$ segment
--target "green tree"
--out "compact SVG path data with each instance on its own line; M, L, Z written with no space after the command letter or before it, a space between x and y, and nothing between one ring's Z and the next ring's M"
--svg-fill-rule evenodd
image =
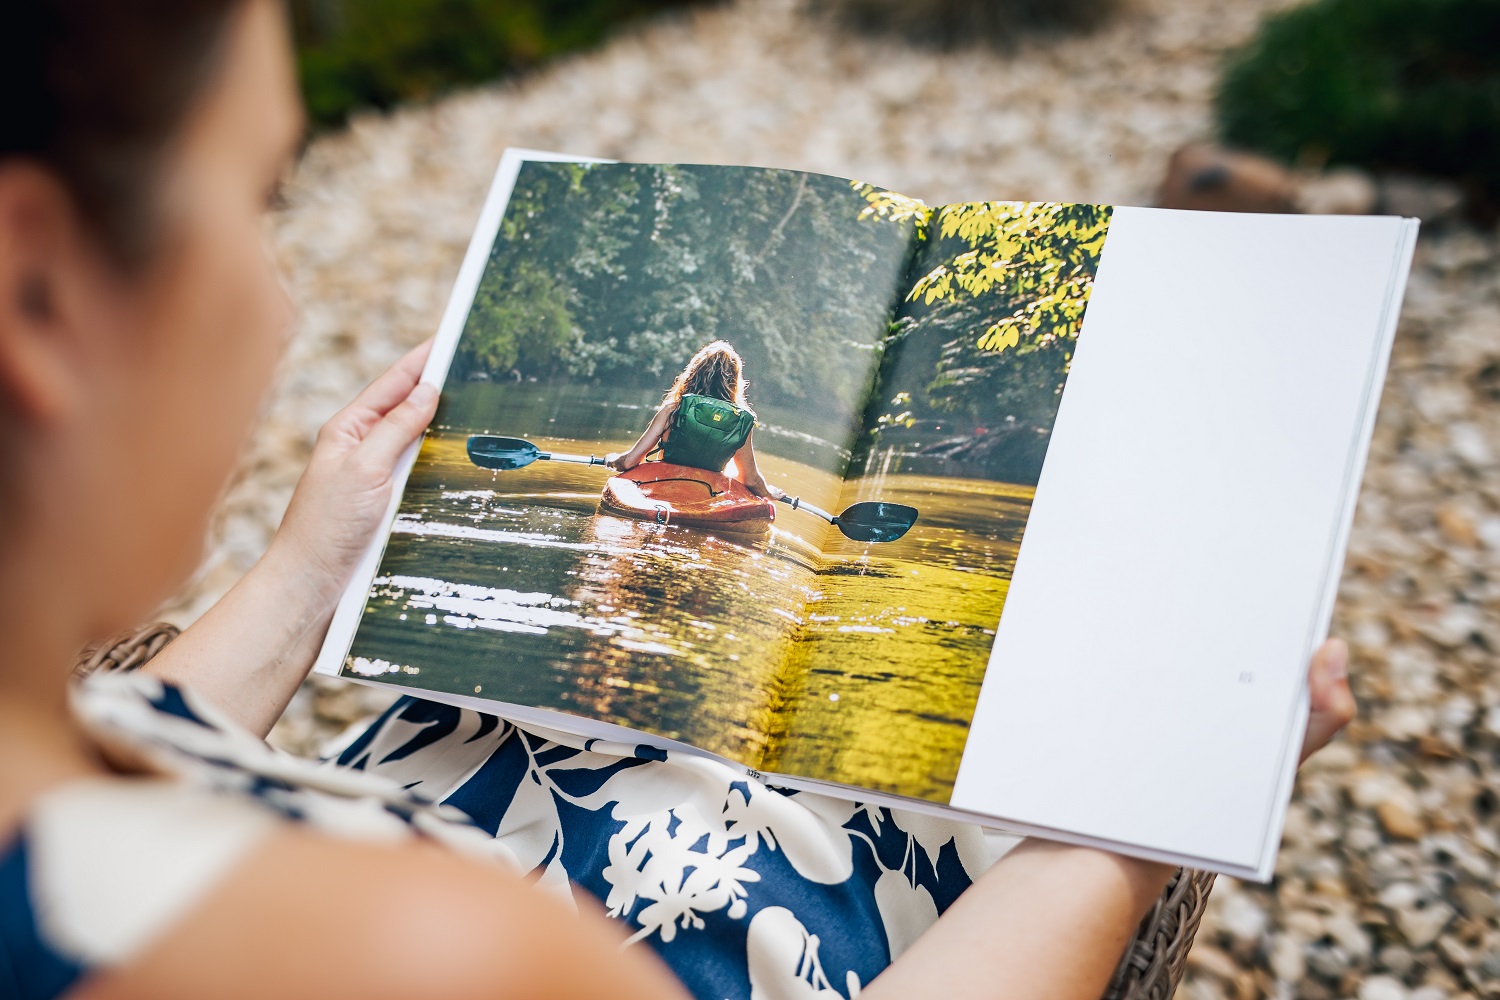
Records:
M1055 418L1112 213L1109 206L998 201L931 208L919 201L857 183L854 187L867 202L861 218L915 224L919 243L907 279L905 297L893 324L877 407L866 417L873 445L886 433L914 430L944 414L962 415L972 422L970 437L942 443L952 457L989 464L995 473L1016 481L1034 480Z
M513 368L528 376L559 375L591 383L663 390L694 351L717 337L734 343L746 360L752 403L794 410L803 428L836 439L854 432L898 298L912 243L911 223L873 227L858 219L866 201L843 181L799 172L706 166L526 163L520 173L464 334L454 370L504 376Z
M525 366L533 369L555 367L560 354L573 339L573 329L566 301L566 292L548 272L528 263L521 263L506 295L492 285L478 289L471 311L471 323L485 335L466 339L461 347L467 370L482 370L488 373L504 373Z
M1500 0L1313 0L1268 16L1253 39L1227 57L1214 99L1218 131L1226 142L1261 151L1288 162L1350 164L1376 170L1411 171L1449 177L1466 186L1472 209L1491 216L1500 213Z
M869 203L861 215L896 221L911 219L917 224L920 239L936 244L938 252L919 254L920 267L931 266L917 275L906 298L927 305L993 297L1004 299L1004 307L974 343L980 351L1002 351L1024 344L1035 349L1058 339L1076 339L1112 212L1108 206L1033 202L990 202L952 205L931 209L918 201L857 182L853 185Z
M508 72L527 69L561 53L596 45L620 26L692 0L573 0L567 4L534 0L290 0L303 92L311 119L321 125L337 125L359 106L387 108L406 100L430 98L454 86L489 80Z

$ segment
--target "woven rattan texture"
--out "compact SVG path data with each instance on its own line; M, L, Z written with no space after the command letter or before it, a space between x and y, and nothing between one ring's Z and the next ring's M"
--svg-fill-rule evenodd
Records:
M1213 874L1181 869L1141 922L1136 937L1122 958L1103 1000L1169 1000L1184 973L1187 956L1202 917L1214 879ZM74 672L80 678L99 670L135 670L149 660L180 633L177 627L165 623L156 623L132 631L82 651Z
M82 651L75 665L74 676L81 678L100 670L109 671L129 671L137 669L153 657L181 632L176 626L165 623L154 623L119 635Z
M1212 873L1180 869L1151 910L1144 916L1134 940L1126 951L1104 996L1104 1000L1169 1000L1185 972L1187 956L1203 915L1215 877Z

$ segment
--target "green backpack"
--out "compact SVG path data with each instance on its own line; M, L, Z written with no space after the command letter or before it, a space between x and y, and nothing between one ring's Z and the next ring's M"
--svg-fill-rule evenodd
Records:
M717 398L694 394L685 394L680 399L670 432L662 443L663 460L670 463L720 472L748 438L757 418L751 410Z

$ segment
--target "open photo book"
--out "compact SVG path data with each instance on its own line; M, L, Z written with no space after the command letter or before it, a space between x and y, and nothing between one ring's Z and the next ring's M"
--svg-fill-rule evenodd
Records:
M502 159L422 378L442 389L438 412L396 488L388 523L342 600L315 670L495 714L529 727L720 759L772 783L1262 880L1271 877L1307 714L1306 663L1327 632L1418 224L1398 218L1229 215L1042 201L932 205L862 182L767 168L606 163L512 149Z

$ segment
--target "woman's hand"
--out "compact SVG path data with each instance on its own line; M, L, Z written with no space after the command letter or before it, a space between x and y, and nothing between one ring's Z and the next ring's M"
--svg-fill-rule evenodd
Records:
M657 446L665 434L674 410L664 407L656 411L644 432L630 449L623 453L609 453L606 457L606 467L618 471L627 471L639 465Z
M1357 706L1348 681L1348 646L1341 638L1326 640L1314 654L1309 669L1308 678L1310 701L1310 713L1300 757L1302 762L1326 745L1355 717Z
M145 671L194 689L254 733L264 736L279 717L316 658L340 595L388 511L396 466L407 447L418 439L433 417L438 399L437 389L417 383L431 345L428 341L405 356L321 428L312 456L272 544L259 562L211 609L146 665Z
M404 356L324 425L318 435L313 452L272 544L273 560L296 567L331 606L337 600L388 511L396 465L408 446L420 437L434 415L439 395L436 388L418 381L432 344L430 339Z
M782 489L768 483L759 469L754 448L753 428L745 441L732 458L737 471L736 478L756 496L769 498L775 500L779 499L786 494Z

